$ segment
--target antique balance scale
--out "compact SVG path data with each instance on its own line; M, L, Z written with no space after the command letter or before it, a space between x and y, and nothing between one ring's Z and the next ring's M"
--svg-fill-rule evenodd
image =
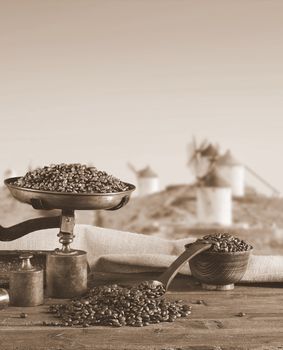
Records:
M44 191L19 187L14 184L19 177L6 179L4 182L14 198L21 202L29 204L35 209L44 210L58 209L62 211L61 216L44 217L28 220L16 225L6 228L0 227L0 241L9 241L17 239L33 231L60 227L58 235L62 248L47 253L46 268L46 274L47 296L55 298L71 298L84 294L87 289L87 257L85 251L72 249L70 245L74 238L75 210L118 210L127 204L132 193L135 189L134 185L126 183L128 189L122 192L106 193L71 193ZM247 267L250 251L225 254L205 251L209 249L211 245L206 242L201 243L197 242L186 245L185 250L168 268L159 278L157 283L161 283L167 288L170 283L183 264L189 261L192 275L200 281L204 289L229 290L234 288L234 284L241 279Z
M75 210L118 210L127 204L132 193L135 189L134 185L126 183L128 189L122 192L108 193L66 193L37 190L19 187L14 184L20 177L13 177L5 180L4 182L14 198L21 202L29 204L35 209L45 210L58 209L62 211L60 216L46 217L42 217L28 220L13 226L5 228L0 225L0 241L11 241L24 236L33 231L55 228L60 228L58 235L59 241L62 245L61 249L56 248L55 250L47 254L46 267L46 275L47 295L56 298L69 298L81 295L87 291L87 255L85 251L72 249L70 245L73 241L74 237L75 215Z

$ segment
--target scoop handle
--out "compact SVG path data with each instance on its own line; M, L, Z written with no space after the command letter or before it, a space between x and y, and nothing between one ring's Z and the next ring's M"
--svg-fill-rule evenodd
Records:
M195 243L189 244L185 246L186 250L178 257L158 279L164 286L166 290L175 276L184 264L198 254L210 248L212 244L206 242L202 242L196 241Z

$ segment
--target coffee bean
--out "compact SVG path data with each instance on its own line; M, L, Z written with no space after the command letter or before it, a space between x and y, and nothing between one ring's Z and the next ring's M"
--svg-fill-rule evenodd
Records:
M61 164L46 166L28 172L22 177L15 181L14 185L21 187L46 191L61 192L84 193L109 193L122 192L128 190L129 186L125 183L103 171L99 171L94 167L87 167L86 165L76 164L65 164Z
M218 234L207 235L197 241L205 241L213 245L211 246L212 247L208 250L216 252L225 253L241 252L251 250L253 247L242 240L227 233L216 233Z
M163 286L151 286L148 282L144 282L136 287L124 287L117 285L102 286L91 289L86 296L80 299L75 299L66 304L57 304L49 306L49 312L59 316L61 326L81 326L86 327L100 325L116 327L126 326L138 327L147 326L150 324L157 324L161 322L174 322L177 318L190 316L191 311L191 307L183 304L181 300L175 301L165 301L165 290Z

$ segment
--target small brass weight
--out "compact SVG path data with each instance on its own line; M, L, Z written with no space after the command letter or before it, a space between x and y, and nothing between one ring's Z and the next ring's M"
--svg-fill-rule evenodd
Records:
M36 268L31 264L30 259L34 256L28 253L24 253L19 257L22 261L21 266L18 270L12 271L10 275L9 287L10 291L10 299L11 305L18 306L35 306L43 304L44 298L44 285L43 270L40 268Z
M70 298L82 295L87 291L87 255L85 251L71 249L70 245L75 237L73 232L75 224L74 211L72 210L63 210L61 220L60 231L58 235L59 241L62 245L62 249L55 249L54 251L47 255L46 270L46 274L47 296L55 298Z

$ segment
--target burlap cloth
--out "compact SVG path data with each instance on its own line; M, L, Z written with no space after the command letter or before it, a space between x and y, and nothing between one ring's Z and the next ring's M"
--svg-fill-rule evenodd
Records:
M90 267L93 271L121 273L155 272L162 271L172 263L176 257L184 251L184 244L195 241L194 237L178 240L169 240L151 236L115 230L96 227L88 225L75 225L75 234L76 236L72 245L73 248L85 250L88 255L88 260ZM283 256L269 256L255 255L256 253L251 256L247 270L241 282L283 282ZM0 250L13 250L17 249L26 250L52 250L60 245L57 238L58 229L50 229L34 232L13 242L0 242ZM181 269L180 273L190 275L189 264L185 264L185 268Z

